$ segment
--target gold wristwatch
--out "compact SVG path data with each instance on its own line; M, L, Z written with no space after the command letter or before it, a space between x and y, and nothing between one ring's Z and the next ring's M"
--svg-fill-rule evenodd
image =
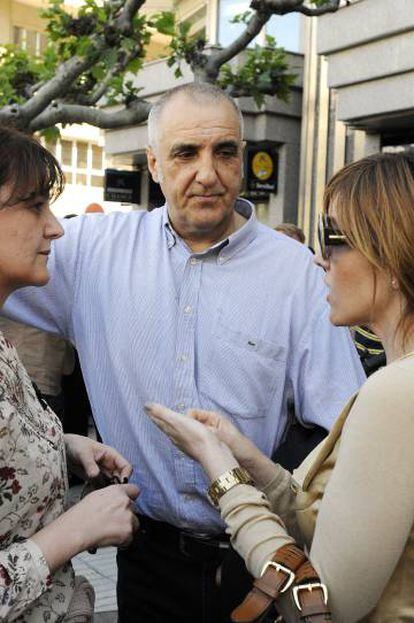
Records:
M207 492L207 496L212 504L217 507L219 499L228 491L235 486L239 484L247 484L251 485L254 484L252 479L247 471L242 467L237 467L225 472L212 482Z

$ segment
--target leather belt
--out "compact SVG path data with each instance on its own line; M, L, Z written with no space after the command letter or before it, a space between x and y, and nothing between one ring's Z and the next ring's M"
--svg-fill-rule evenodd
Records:
M220 563L230 546L229 537L226 533L211 534L198 533L182 530L168 523L155 520L151 518L139 514L140 529L136 536L139 540L139 533L147 535L154 542L179 552L184 556L198 560L207 562L212 561Z
M327 605L327 588L321 583L317 573L303 552L293 544L289 544L278 549L270 561L265 564L261 577L254 581L253 588L240 606L233 611L231 616L233 623L251 623L263 620L273 603L280 595L293 587L293 596L295 605L299 609L301 620L305 623L325 623L332 620L330 611Z

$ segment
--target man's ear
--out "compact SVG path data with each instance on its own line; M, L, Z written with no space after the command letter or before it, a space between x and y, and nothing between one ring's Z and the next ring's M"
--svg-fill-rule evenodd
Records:
M147 160L148 168L151 174L152 178L155 183L159 183L160 179L159 179L157 158L155 152L151 146L150 146L148 147L147 148Z

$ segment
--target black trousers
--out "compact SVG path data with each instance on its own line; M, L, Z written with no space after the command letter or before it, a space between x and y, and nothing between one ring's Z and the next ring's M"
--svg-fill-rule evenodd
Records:
M155 535L151 533L151 529L140 529L132 546L125 550L119 550L117 558L118 568L118 581L117 590L119 623L230 623L230 612L242 601L252 586L252 580L245 567L244 561L230 548L193 546L191 540L182 543L175 528L156 522L158 526ZM166 536L161 538L158 530L165 525Z

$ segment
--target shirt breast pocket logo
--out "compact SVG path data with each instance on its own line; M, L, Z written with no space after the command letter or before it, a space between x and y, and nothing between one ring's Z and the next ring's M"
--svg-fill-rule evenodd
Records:
M276 361L285 360L284 353L284 349L273 343L254 336L253 334L249 334L236 330L221 322L219 322L217 326L215 334L218 339L226 342L238 348L246 350L248 352L254 353L258 357L262 357Z
M250 419L264 417L270 406L270 402L278 385L283 392L286 364L286 349L262 338L257 337L254 332L248 333L234 329L220 319L215 328L211 345L209 350L208 373L200 375L203 397L208 399L211 408L218 409L235 418Z

